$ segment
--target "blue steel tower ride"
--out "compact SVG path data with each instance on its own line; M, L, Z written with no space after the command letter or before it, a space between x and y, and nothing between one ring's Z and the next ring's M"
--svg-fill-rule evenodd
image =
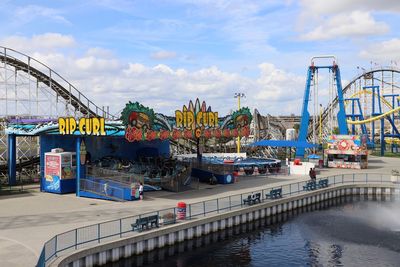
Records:
M310 100L311 87L313 80L315 83L315 75L319 69L328 69L332 73L337 92L338 104L339 110L337 114L337 118L339 130L339 134L348 134L344 102L343 96L341 79L339 67L336 63L336 58L333 56L320 56L311 58L311 64L308 69L307 79L303 101L300 129L298 141L303 142L307 142L309 124L310 118L310 114L308 108ZM317 58L332 58L333 60L332 65L322 66L316 66L313 60ZM296 150L296 157L304 157L305 152L305 148L299 147Z

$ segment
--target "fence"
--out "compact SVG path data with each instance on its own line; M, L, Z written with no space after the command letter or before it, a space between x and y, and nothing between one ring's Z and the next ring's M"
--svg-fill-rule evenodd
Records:
M135 223L137 219L154 215L159 216L162 228L164 218L168 218L175 217L177 213L177 208L170 208L168 209L154 211L139 215L132 216L74 229L57 235L45 243L40 255L37 266L43 266L63 252L65 253L71 251L84 247L95 245L102 242L135 234L132 230L131 224ZM267 201L265 195L273 189L282 188L282 197L294 195L304 192L303 187L308 181L302 181L274 187L269 187L262 189L215 199L198 202L187 205L187 210L186 219L193 219L225 212L243 207L243 201L250 193L261 193L261 201ZM329 185L333 185L347 183L376 183L391 182L391 176L384 174L365 173L359 174L354 173L352 174L344 174L325 177L320 179L328 179Z
M120 184L120 186L114 186L118 183L113 181L114 185L110 185L106 182L98 182L95 178L94 180L88 179L81 179L80 182L80 190L83 191L94 193L117 201L125 201L124 194L124 187L128 189L129 193L131 189L127 187L123 184Z

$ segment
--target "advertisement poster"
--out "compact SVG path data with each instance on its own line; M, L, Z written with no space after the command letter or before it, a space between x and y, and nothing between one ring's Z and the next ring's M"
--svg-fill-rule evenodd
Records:
M60 176L60 172L61 156L47 155L45 157L45 166L46 164L45 170L45 174L47 180L47 176Z
M70 179L75 178L75 173L73 169L72 168L71 155L63 155L62 158L61 175L63 175L59 178L64 179Z
M61 157L59 156L49 155L45 155L45 189L47 190L58 191L60 188L60 173Z

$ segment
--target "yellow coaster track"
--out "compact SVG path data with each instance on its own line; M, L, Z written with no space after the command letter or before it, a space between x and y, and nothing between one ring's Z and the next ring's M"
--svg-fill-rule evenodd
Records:
M385 105L389 108L392 109L380 115L363 120L354 120L356 121L351 120L347 120L347 122L348 124L357 125L363 124L378 120L383 118L386 117L386 116L396 112L400 112L400 107L394 108L393 107L384 97L380 96L380 98ZM357 92L350 96L349 98L352 98L359 95L364 94L368 94L372 95L373 94L371 91L367 90L364 90ZM378 96L375 92L374 95L378 97ZM350 101L346 101L347 103Z

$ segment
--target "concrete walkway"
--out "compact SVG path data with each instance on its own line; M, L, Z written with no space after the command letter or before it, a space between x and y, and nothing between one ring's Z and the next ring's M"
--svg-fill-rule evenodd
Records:
M269 185L279 186L297 181L308 180L308 176L271 176L267 177L241 177L238 183L229 185L218 185L214 186L202 185L202 189L177 193L163 191L146 193L145 200L121 203L85 198L77 198L74 194L60 195L39 192L36 188L23 193L10 196L0 196L0 266L34 266L37 262L39 254L45 242L57 234L79 227L128 216L166 208L174 207L178 201L184 201L188 203L193 203L215 198L244 193L254 190L265 188ZM371 157L368 170L360 170L324 169L317 177L354 172L363 173L383 173L390 174L391 170L400 168L400 159Z

